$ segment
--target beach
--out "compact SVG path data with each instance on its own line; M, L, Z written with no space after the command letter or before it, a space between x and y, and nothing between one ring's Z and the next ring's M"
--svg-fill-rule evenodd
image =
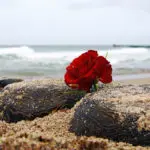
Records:
M150 149L150 147L140 146L134 146L131 144L123 142L117 142L109 140L106 138L95 137L77 136L73 133L69 131L70 126L70 122L73 116L75 110L73 108L71 109L64 109L56 111L54 111L48 115L45 116L41 118L38 118L38 117L33 120L29 121L20 121L16 123L7 123L4 121L0 121L0 130L1 142L0 147L3 149L7 150L12 149L10 150L21 149L26 150L30 149L34 150L47 149L47 150L52 149L76 150L89 149L93 150L95 149L110 150L119 149L117 150L123 149L134 150L145 150ZM126 79L118 81L114 81L113 84L116 85L116 84L125 85L134 84L139 85L150 84L150 78L146 78L130 79Z
M97 49L100 55L105 56L108 50L108 59L112 65L113 71L113 82L109 85L113 88L114 86L118 86L123 87L132 85L150 85L150 69L149 65L150 61L149 57L150 52L149 48L139 47L134 48L126 47L99 46L84 46L24 46L4 47L0 47L0 61L2 65L0 67L0 76L3 78L12 78L23 79L28 84L34 80L38 81L34 83L34 87L31 83L24 92L27 93L25 101L25 104L28 100L31 105L30 99L32 102L34 96L38 95L39 101L42 94L47 98L47 95L44 95L44 90L48 91L49 87L44 80L56 80L56 85L60 83L64 82L64 78L65 70L67 66L74 58L78 56L84 52L88 49ZM93 150L118 150L122 149L135 150L143 150L150 149L150 146L136 145L130 143L119 141L119 142L111 140L107 138L103 138L94 136L86 137L88 136L78 136L74 133L70 131L70 123L74 115L75 111L75 106L72 108L55 109L49 113L45 113L45 115L36 117L29 120L22 120L15 123L9 123L4 121L0 121L0 149L9 150L14 150L18 149L23 150L39 150L43 149L48 150L52 149L69 150L82 150L86 149ZM23 96L18 94L21 90L17 91L13 90L12 95L7 91L9 88L5 92L6 96L8 93L8 97L4 97L6 101L12 98L14 93L14 99L19 101ZM20 86L24 88L27 84L20 82ZM36 90L40 90L38 89L42 88L41 96ZM10 121L11 119L11 113L14 113L12 108L12 112L8 114ZM1 97L3 97L3 86L1 89ZM4 116L3 112L1 112L0 116ZM24 113L24 115L27 114L33 111L28 111L30 112ZM81 100L75 105L77 106L82 100ZM39 109L43 110L42 105ZM44 84L43 87L39 83ZM28 104L23 106L28 107ZM16 89L21 89L17 87L16 85ZM47 88L44 88L46 84ZM29 92L31 87L31 93ZM100 82L100 87L102 84ZM36 104L36 100L34 103ZM12 105L14 104L12 101ZM5 117L7 118L7 114Z
M1 27L0 30L0 150L150 150L150 0L123 0L119 1L103 0L56 0L52 1L46 0L7 0L1 1L0 10Z

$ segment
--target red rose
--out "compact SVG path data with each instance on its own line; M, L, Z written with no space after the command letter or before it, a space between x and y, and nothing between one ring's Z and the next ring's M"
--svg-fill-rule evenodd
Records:
M104 83L108 83L112 82L112 69L111 65L107 59L102 56L99 56L97 59L95 64L93 68L97 75L99 79L99 81L103 82Z
M91 50L89 50L89 51L82 54L77 58L75 58L72 62L66 69L66 73L64 77L65 79L66 84L71 87L74 88L87 91L88 92L89 92L91 87L92 87L93 82L99 80L104 83L110 83L112 80L112 75L111 77L112 71L111 64L103 57L98 55L97 51Z

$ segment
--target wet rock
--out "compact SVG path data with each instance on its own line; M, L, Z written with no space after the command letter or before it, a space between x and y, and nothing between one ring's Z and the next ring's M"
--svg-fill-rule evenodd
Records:
M15 78L17 79L13 78L0 78L0 89L1 89L8 85L9 84L10 84L23 81L24 80L20 79Z
M75 112L71 122L70 132L74 132L78 135L94 136L108 138L112 140L119 141L123 141L131 143L135 145L150 145L150 85L144 85L138 86L128 85L124 86L120 85L116 86L105 87L94 93L86 95L81 101L80 103L75 106Z
M0 116L1 120L4 120L8 122L15 122L24 119L33 119L36 117L40 117L45 115L51 112L52 110L57 109L64 107L70 103L70 102L74 103L84 96L84 92L79 93L72 90L65 85L63 81L59 80L45 79L44 80L26 81L21 82L19 83L11 84L5 87L2 94L0 96L0 109L1 113Z

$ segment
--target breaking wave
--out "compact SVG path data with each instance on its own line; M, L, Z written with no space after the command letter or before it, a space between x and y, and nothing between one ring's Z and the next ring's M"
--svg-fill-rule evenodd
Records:
M45 76L52 75L61 75L65 72L65 68L74 58L78 56L82 53L86 51L86 50L76 48L78 50L75 50L75 48L68 50L68 49L65 50L64 48L61 50L50 49L46 51L43 51L43 49L38 50L38 51L32 47L23 46L21 47L14 47L0 48L0 75L9 74L7 73L12 74L12 73L16 74L21 73L26 75L29 73L30 76L33 72L33 75L47 75ZM119 47L121 48L110 48L108 51L108 55L107 59L110 61L113 66L114 71L115 70L120 70L120 68L127 69L127 70L140 68L141 69L150 69L150 50L146 48L123 48ZM99 54L105 56L107 51L108 50L102 50L99 48L97 48Z

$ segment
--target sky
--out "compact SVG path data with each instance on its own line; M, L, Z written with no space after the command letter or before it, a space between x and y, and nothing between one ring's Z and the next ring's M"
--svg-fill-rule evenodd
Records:
M104 44L150 44L150 0L4 0L6 1L0 0L0 45L11 44L53 44L51 45L60 44L90 44L95 45Z

